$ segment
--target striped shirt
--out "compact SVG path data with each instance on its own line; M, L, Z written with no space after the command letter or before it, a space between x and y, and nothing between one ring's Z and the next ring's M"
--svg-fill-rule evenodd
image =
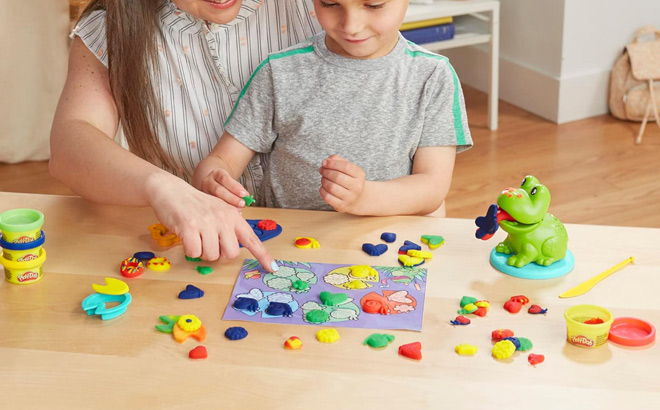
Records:
M172 172L189 182L198 163L210 153L223 132L223 125L229 116L240 92L257 66L270 54L298 43L320 31L311 0L244 0L237 18L228 24L207 23L180 10L169 0L165 0L158 13L162 32L158 45L160 83L154 85L161 100L166 130L159 131L159 139L163 148L179 168ZM95 11L83 18L70 36L77 35L104 65L108 67L105 24L105 11ZM244 174L243 184L253 196L263 177L260 158L257 154ZM125 140L120 136L120 143L126 146Z

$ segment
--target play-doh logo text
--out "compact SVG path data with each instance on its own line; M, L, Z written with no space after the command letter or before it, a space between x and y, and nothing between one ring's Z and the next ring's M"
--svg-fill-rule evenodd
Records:
M572 336L571 339L571 343L575 345L579 345L589 347L593 347L595 342L585 336L581 335L577 336Z
M38 279L39 275L35 272L29 271L17 276L17 280L20 284L21 283Z

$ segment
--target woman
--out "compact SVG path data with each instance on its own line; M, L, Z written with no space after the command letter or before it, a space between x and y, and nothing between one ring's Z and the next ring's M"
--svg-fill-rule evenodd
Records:
M55 116L51 133L51 173L80 195L96 202L132 206L151 206L159 220L182 239L186 255L211 260L228 260L238 256L239 241L267 268L276 269L277 265L240 214L240 209L196 190L187 183L199 161L207 156L223 132L223 125L241 90L258 64L270 53L297 43L319 31L311 2L299 0L91 0L74 31L67 79ZM259 161L252 163L244 183L253 192L260 179Z

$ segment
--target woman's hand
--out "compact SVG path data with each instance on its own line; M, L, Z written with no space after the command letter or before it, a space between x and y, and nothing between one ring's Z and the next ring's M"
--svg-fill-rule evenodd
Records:
M185 254L190 257L200 257L205 260L223 262L236 258L239 254L239 242L250 251L266 270L271 271L277 270L277 265L262 243L242 216L239 209L220 199L199 191L184 181L169 175L156 177L147 182L147 191L150 203L159 221L182 239Z

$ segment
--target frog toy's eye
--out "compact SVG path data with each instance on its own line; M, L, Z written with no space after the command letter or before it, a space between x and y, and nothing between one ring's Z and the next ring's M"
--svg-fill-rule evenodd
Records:
M524 186L527 181L527 178L525 178L522 180L521 187Z
M532 196L536 194L537 192L537 188L535 187L530 191L530 195L532 195Z

